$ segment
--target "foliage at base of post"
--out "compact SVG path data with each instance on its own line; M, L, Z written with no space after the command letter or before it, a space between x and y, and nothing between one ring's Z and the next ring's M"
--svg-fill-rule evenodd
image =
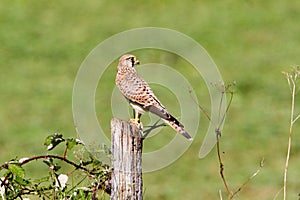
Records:
M45 141L48 152L60 145L65 145L65 149L61 156L48 154L36 156L28 158L14 159L4 163L0 167L0 199L22 199L34 196L44 199L103 199L105 194L110 194L111 186L110 180L112 170L110 166L104 164L85 151L85 148L83 142L77 139L70 138L66 139L60 134L55 133L55 134L48 136ZM34 179L26 177L26 170L24 166L31 164L33 165L37 163L32 161L40 161L45 164L45 168L48 169L48 173L44 176ZM75 150L74 153L69 153L70 149ZM72 160L68 158L72 156Z

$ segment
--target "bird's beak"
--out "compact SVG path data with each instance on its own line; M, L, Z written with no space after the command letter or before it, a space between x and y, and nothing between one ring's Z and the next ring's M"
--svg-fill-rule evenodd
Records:
M138 61L135 57L134 61L134 65L139 65L140 64L139 59Z

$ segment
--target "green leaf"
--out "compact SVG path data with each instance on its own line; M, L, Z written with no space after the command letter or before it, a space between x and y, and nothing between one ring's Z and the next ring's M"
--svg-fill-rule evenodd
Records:
M76 140L72 138L73 139L68 139L66 144L68 149L70 150L77 144Z
M61 166L60 166L56 164L53 166L53 169L55 172L59 170L60 168L61 170Z
M55 148L56 146L62 142L66 141L65 140L62 135L63 134L56 133L55 134L48 136L45 140L44 144L47 148L47 150L51 150Z
M52 165L53 165L53 160L51 159L46 159L42 161L49 167Z
M36 179L32 182L38 183L41 184L39 183L47 182L48 181L50 177L48 176L43 177L38 179Z
M31 182L30 181L23 178L19 176L17 176L15 180L16 180L17 183L23 186L27 186L31 185Z
M44 145L47 146L51 144L51 136L47 136L47 138L45 140Z
M8 168L15 176L20 177L24 177L25 173L25 171L21 166L14 164L10 164L8 167Z
M82 165L85 166L86 166L93 163L95 161L91 160L87 160L89 161L82 161Z

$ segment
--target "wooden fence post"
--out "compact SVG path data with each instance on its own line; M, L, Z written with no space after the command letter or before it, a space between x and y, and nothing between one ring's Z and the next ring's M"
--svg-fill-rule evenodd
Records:
M115 118L111 120L111 131L112 137L111 141L112 163L113 170L112 174L111 191L111 200L142 200L142 141L143 143L142 135L142 131L133 123Z

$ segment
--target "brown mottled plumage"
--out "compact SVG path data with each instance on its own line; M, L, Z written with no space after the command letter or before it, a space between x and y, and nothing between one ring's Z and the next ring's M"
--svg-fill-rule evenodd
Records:
M120 91L129 102L132 107L134 108L135 112L135 119L133 120L136 124L140 122L140 117L145 111L149 111L159 116L176 131L181 134L188 139L192 141L192 137L184 130L184 126L174 117L172 116L160 102L153 92L149 85L138 75L136 70L134 66L139 63L135 56L126 54L119 59L118 70L116 78L116 84Z

